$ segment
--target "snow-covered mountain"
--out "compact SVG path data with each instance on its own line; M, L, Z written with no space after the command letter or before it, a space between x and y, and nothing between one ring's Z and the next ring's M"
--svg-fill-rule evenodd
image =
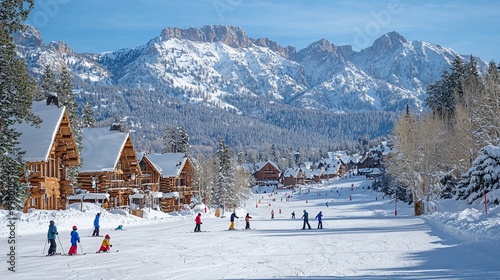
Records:
M451 60L458 54L451 49L419 41L409 41L396 32L385 33L369 47L358 52L352 50L352 46L336 46L324 38L299 51L292 47L283 47L267 38L251 39L241 27L214 25L201 28L166 28L159 35L142 46L101 54L77 54L63 42L55 42L45 45L39 32L32 27L15 37L21 57L25 58L34 75L40 75L45 64L53 65L58 71L65 63L80 81L93 85L112 85L122 88L135 88L159 92L177 97L184 102L195 103L239 110L236 99L253 98L271 102L278 102L312 110L328 110L337 112L382 110L389 111L401 111L407 103L414 109L422 109L427 85L439 79L443 71L449 68Z

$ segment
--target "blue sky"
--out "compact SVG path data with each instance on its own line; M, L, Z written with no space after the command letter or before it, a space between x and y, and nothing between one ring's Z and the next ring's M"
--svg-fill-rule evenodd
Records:
M337 45L350 44L356 51L369 46L385 32L396 31L409 40L420 40L451 48L462 54L473 54L487 61L494 60L499 63L500 27L500 1L493 0L461 1L437 1L373 0L369 1L355 0L310 0L306 1L290 0L276 1L260 0L69 0L37 0L28 22L40 30L45 41L66 41L75 52L101 52L142 45L160 34L161 30L166 27L200 27L211 24L233 25L242 27L251 38L266 37L284 46L291 45L299 50L320 39L325 38Z

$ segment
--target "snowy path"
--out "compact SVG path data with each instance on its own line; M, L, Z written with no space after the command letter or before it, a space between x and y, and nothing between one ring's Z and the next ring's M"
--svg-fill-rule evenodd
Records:
M65 256L45 257L42 253L45 236L35 235L22 236L18 238L19 245L17 253L20 257L15 275L9 274L7 279L123 279L236 279L389 279L500 279L500 269L498 255L498 245L463 244L442 232L429 226L423 219L412 216L412 210L405 205L398 205L398 216L394 216L394 204L387 199L383 200L378 193L362 188L366 181L354 180L336 181L332 185L318 189L312 187L309 194L295 195L294 200L287 202L283 193L270 197L264 193L248 200L246 209L253 217L251 225L255 230L227 231L229 224L228 218L203 217L202 233L193 233L194 217L183 220L176 220L154 224L128 227L128 231L107 231L103 227L102 234L111 233L111 242L119 252L110 254L94 254L103 238L86 237L88 230L80 230L82 249L89 254L82 256ZM300 218L304 209L309 212L311 227L316 228L315 216L321 210L324 215L323 230L301 230L302 222ZM64 250L68 250L69 231L59 231ZM245 211L238 212L237 228L241 230L244 226L243 216ZM289 217L293 210L298 217L295 221ZM275 219L270 219L271 208L275 213ZM350 184L361 187L351 191ZM260 197L262 203L255 207Z

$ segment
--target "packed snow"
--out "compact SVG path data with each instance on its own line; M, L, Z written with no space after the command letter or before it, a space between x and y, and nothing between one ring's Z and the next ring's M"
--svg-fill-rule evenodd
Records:
M192 210L167 214L151 210L145 212L145 218L133 217L123 210L105 211L92 204L73 203L67 211L36 211L17 215L15 245L15 272L10 271L9 257L0 265L4 271L2 279L308 279L500 279L499 245L500 221L498 206L488 208L488 214L481 201L468 206L462 201L439 201L429 206L428 214L418 217L413 216L413 207L399 201L395 203L391 198L369 188L372 182L362 177L353 177L305 186L292 193L290 189L273 191L268 189L256 190L241 208L237 208L236 231L229 231L229 212L222 219L215 216L215 209L207 209L202 205ZM78 252L86 255L72 256L48 256L47 232L50 220L54 220L58 229L57 252L68 253L71 227L77 225L81 240ZM111 235L112 252L96 254L104 237L90 237L95 214L101 212L101 235ZM4 257L9 253L7 211L2 211L1 252ZM301 230L303 223L301 217L304 210L308 211L311 230ZM202 212L201 233L193 232L195 215ZM315 218L321 210L323 214L323 229L318 229ZM246 213L253 217L250 222L251 230L244 230ZM113 230L121 224L125 230ZM296 215L296 219L291 218L292 210ZM271 209L275 214L271 220Z

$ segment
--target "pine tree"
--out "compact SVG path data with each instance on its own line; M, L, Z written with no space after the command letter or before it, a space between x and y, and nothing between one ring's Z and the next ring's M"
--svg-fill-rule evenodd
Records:
M223 209L227 206L230 207L234 207L234 205L228 205L232 200L232 196L234 188L234 179L232 163L232 152L228 146L226 145L224 140L220 140L218 147L218 150L216 154L218 170L217 180L212 191L212 198L214 205Z
M470 204L479 199L480 199L487 193L500 189L500 185L499 181L500 177L500 148L495 146L490 145L481 149L479 156L474 160L473 165L469 170L462 175L462 180L457 187L457 199L461 199L465 200ZM495 197L489 201L494 204L499 204L499 198Z
M13 129L13 124L23 121L39 123L40 119L33 115L31 110L35 88L35 82L29 75L27 65L17 57L12 35L14 32L22 30L22 23L27 17L34 5L34 1L6 0L0 2L0 109L0 145L1 149L0 156L0 194L1 202L6 210L16 210L22 208L28 193L28 184L22 182L27 176L26 163L23 159L23 152L16 148L20 134Z
M90 103L91 102L87 102L85 105L85 106L82 113L82 128L95 128L96 124L96 121L94 117L94 112Z
M55 74L49 65L45 65L44 71L42 75L41 81L41 85L40 86L43 94L46 99L50 94L59 92L58 91L58 84L57 86Z
M164 152L169 153L183 153L187 154L189 151L189 136L185 128L181 127L169 126L164 131L163 141L164 147Z
M69 116L70 124L75 140L77 148L79 154L81 155L83 138L81 126L81 122L80 118L78 114L78 106L76 100L76 96L73 91L73 87L71 81L71 77L68 68L64 66L61 74L60 81L56 84L58 96L59 106L65 106ZM78 183L77 179L78 175L78 166L69 167L67 171L67 177L75 187Z

